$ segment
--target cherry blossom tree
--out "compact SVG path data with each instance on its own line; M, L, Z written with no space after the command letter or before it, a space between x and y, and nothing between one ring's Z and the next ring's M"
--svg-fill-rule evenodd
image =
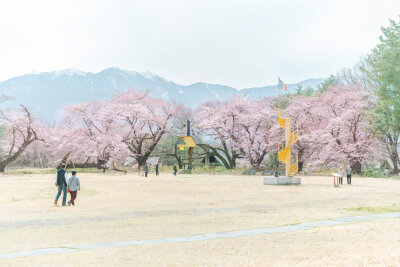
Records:
M117 165L122 164L128 155L134 157L139 165L143 165L146 161L162 137L168 130L171 119L175 117L180 110L179 106L156 99L150 98L148 92L138 91L131 89L127 91L116 95L111 100L102 102L94 101L73 105L65 108L67 113L64 119L54 131L54 137L52 141L56 146L58 151L63 151L63 161L70 157L75 162L88 162L89 158L95 158L98 166L102 166L118 170Z
M168 103L161 100L149 97L147 92L131 89L113 97L108 106L109 112L109 116L116 117L120 131L119 136L121 137L121 141L125 146L129 153L137 162L139 166L144 165L152 152L159 142L162 137L169 129L171 121L183 108L173 103Z
M317 96L296 96L290 103L284 111L283 110L284 116L290 117L292 121L292 125L298 134L298 141L293 148L298 152L299 166L299 172L303 169L304 164L308 163L311 156L314 151L316 139L314 137L315 132L321 128L323 128L322 124L323 120L323 114L319 111L319 107L318 103L319 99ZM316 166L315 164L312 166Z
M277 123L277 113L272 104L271 99L265 99L257 101L246 100L246 99L236 97L229 105L238 126L238 131L232 131L230 134L234 142L234 147L240 151L244 157L248 159L254 170L258 170L266 155L276 152L278 143L283 135Z
M195 122L200 134L208 137L208 142L203 142L198 145L206 150L210 150L215 157L228 169L232 169L236 167L236 160L239 156L240 152L234 149L231 133L236 131L238 126L235 121L234 114L229 114L229 108L227 108L227 103L216 101L218 102L209 102L202 105L195 113Z
M299 142L304 150L304 154L308 159L307 164L310 168L318 166L338 167L340 165L345 165L350 164L355 172L361 172L362 164L370 162L380 157L379 141L375 137L370 130L370 122L366 112L371 106L369 92L352 87L350 88L342 85L338 85L325 92L308 98L302 97L294 100L287 109L287 113L294 117L300 131Z
M209 103L205 105L197 112L197 116L200 121L199 126L221 144L222 148L213 148L218 159L226 166L234 168L234 160L240 156L247 158L254 169L259 169L262 161L267 154L275 152L280 136L280 132L277 123L277 113L274 109L271 100L265 99L258 101L248 100L239 96L234 96L226 102ZM218 152L221 150L224 154Z
M59 126L57 137L57 141L60 147L67 155L72 157L74 161L87 163L91 159L95 159L97 167L103 167L101 168L111 167L115 169L115 162L120 161L127 154L122 146L121 141L122 137L119 123L116 116L109 109L110 105L108 102L104 102L90 101L92 102L83 103L71 106L65 108L67 115Z
M34 118L29 110L25 106L21 105L19 109L15 110L0 110L0 119L1 137L0 141L1 145L0 158L0 172L4 172L7 165L13 162L35 141L44 141L42 134L43 125L42 125Z

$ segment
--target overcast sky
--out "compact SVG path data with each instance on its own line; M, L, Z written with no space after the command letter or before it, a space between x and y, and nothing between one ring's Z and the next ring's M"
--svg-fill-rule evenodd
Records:
M47 71L71 68L94 72L113 66L136 71L150 71L181 84L188 84L200 81L223 84L241 88L276 84L277 76L289 84L313 77L327 77L345 67L350 67L377 44L381 26L387 26L390 18L398 20L400 12L400 0L337 0L333 1L293 0L236 1L232 0L197 1L183 0L139 1L63 0L36 1L0 0L0 81L19 75L36 71Z

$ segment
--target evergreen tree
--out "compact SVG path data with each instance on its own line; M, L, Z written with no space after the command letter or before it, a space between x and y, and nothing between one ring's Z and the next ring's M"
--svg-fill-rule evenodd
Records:
M371 80L375 83L376 88L374 92L377 100L376 106L372 113L375 131L381 136L386 145L386 151L393 167L393 173L399 172L399 150L400 120L400 22L390 20L390 26L381 28L383 33L380 37L380 42L367 57L367 68L363 69Z

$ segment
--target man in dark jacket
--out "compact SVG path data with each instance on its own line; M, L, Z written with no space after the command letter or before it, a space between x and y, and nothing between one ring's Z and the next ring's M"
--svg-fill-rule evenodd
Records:
M148 177L149 167L148 163L146 163L145 166L145 177Z
M155 166L156 176L160 175L159 174L159 162L157 162Z
M66 206L67 190L67 186L68 174L65 169L67 165L63 164L62 164L60 169L57 172L55 185L58 189L58 193L57 194L54 202L55 206L57 206L57 202L61 194L61 190L63 193L63 197L62 206Z
M173 167L173 171L174 171L173 173L176 177L177 172L177 168L175 164Z
M351 184L351 168L349 164L346 169L347 183L347 184Z

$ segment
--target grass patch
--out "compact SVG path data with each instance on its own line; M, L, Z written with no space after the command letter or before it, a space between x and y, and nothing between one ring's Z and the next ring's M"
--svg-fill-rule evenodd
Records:
M364 207L346 208L345 210L351 211L355 211L367 213L382 213L395 212L399 212L400 210L400 204L394 204L390 206L380 206L368 207Z
M224 168L226 167L220 166L215 166L213 174L218 175L240 175L242 174L244 169L243 168L229 169ZM212 170L207 166L199 166L195 165L193 170L192 171L193 174L212 174ZM165 166L165 165L160 167L160 173L173 173L173 166ZM182 169L178 169L178 174L190 174L187 169L185 170ZM152 166L150 169L154 169Z
M8 202L18 202L23 201L23 199L17 198L13 198Z
M179 174L192 174L192 170L189 170L185 169L187 170L182 170L177 173Z
M5 170L5 174L12 175L31 174L48 174L55 173L57 169L53 168L42 168L44 169L38 168L16 168L14 169L7 169Z

